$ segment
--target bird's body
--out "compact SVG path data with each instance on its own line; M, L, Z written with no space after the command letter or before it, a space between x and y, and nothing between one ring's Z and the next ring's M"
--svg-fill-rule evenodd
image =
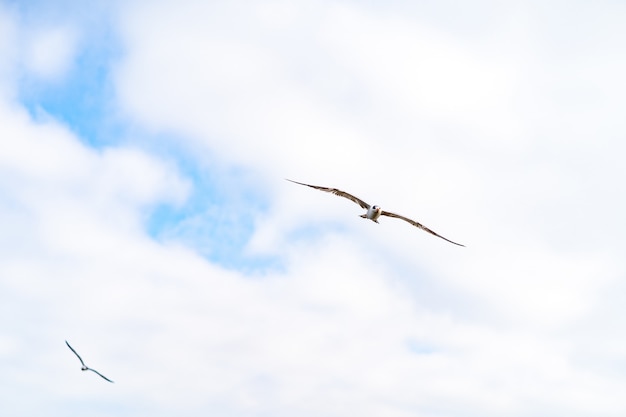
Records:
M113 383L113 381L104 376L94 369L87 367L84 362L80 356L70 345L66 340L65 342L66 344L69 348L78 358L81 363L81 371L91 371L95 373L107 381Z
M360 217L368 219L378 223L378 219L382 214L382 209L375 205L368 208L366 213L361 215Z
M464 246L464 245L454 242L436 233L418 222L394 213L385 211L376 205L370 205L364 201L357 197L344 191L334 188L311 185L290 180L287 180L291 182L334 194L348 199L358 204L368 211L360 216L360 217L371 220L377 223L380 216L385 216L398 218L407 222L431 234L456 245L460 246Z

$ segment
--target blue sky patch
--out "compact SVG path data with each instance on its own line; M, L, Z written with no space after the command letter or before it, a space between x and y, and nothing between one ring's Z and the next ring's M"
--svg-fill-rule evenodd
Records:
M26 72L20 80L19 98L35 119L43 112L66 124L82 141L93 147L99 147L114 143L123 131L123 125L113 110L114 90L110 69L112 64L119 56L121 50L113 34L105 34L96 42L84 42L68 74L65 74L62 80L46 81Z

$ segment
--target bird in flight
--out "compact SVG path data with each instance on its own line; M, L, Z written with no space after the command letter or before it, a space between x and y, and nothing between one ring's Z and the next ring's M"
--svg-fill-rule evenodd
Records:
M95 373L107 381L113 383L113 381L104 376L97 371L93 369L86 366L84 362L80 356L70 345L66 340L65 342L71 351L77 356L80 361L82 365L81 370L85 371L89 370Z
M334 194L348 199L356 203L368 211L360 216L360 217L372 220L377 223L380 216L386 216L401 219L431 234L458 246L464 246L464 245L454 242L436 233L418 222L403 216L390 212L382 210L379 206L374 205L370 205L357 197L339 189L305 184L287 179L287 181L306 186L316 189Z

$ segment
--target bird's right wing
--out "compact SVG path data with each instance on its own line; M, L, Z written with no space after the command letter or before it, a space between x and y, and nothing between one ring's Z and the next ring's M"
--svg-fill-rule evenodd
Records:
M357 197L346 192L335 188L331 188L306 184L294 181L287 179L287 181L306 186L316 189L334 194L348 199L358 204L365 209L369 209L370 205L365 202Z
M69 344L66 339L65 343L70 349L78 358L83 366L87 366L84 363L84 362L80 356Z

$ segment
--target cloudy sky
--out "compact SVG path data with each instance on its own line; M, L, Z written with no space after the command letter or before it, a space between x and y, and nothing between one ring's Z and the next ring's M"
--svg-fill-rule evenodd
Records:
M0 1L0 408L6 416L325 416L455 417L492 416L621 416L626 414L626 167L623 161L626 150L626 6L620 1L267 1L94 1L88 8L75 1ZM288 182L284 178L347 190L367 201L415 219L467 248L457 247L395 219L383 218L378 225L358 217L363 211L350 201ZM84 373L63 340L68 340L88 364L116 382L112 385L92 373Z

